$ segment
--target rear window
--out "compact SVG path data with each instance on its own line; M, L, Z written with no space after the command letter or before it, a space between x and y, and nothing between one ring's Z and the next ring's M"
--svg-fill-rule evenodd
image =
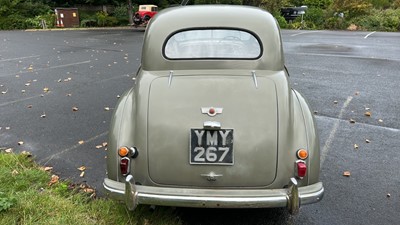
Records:
M241 30L225 29L201 29L197 30L188 30L177 32L169 37L164 46L164 56L169 59L256 59L260 57L262 53L262 46L258 38L253 34L249 32Z

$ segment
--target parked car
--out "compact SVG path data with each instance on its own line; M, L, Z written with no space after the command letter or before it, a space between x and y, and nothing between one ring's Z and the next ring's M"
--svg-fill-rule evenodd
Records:
M133 21L134 22L133 24L135 27L140 26L146 26L149 21L153 16L157 14L158 10L158 7L155 5L139 5L139 7L138 11L134 14Z
M107 161L108 177L104 179L104 187L113 198L124 200L131 211L139 204L190 207L235 208L256 208L285 207L293 214L298 213L300 205L318 202L323 197L324 189L319 179L320 163L320 146L313 115L304 97L290 86L288 73L285 68L280 31L275 19L271 14L256 7L209 5L176 7L164 10L151 19L144 36L141 64L134 85L120 99L115 109L109 134ZM246 20L236 15L247 15Z

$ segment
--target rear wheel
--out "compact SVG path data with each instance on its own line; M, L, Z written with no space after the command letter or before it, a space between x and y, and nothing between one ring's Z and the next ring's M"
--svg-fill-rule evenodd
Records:
M148 21L152 18L148 15L145 15L143 19L143 20L147 22Z

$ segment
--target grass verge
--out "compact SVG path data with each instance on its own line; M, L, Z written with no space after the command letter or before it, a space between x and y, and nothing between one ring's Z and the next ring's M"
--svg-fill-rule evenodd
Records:
M20 154L6 153L4 149L0 149L0 224L105 224L181 224L180 220L175 214L172 208L161 207L151 212L148 207L143 207L139 206L134 212L129 212L122 203L108 199L95 198L93 190L88 187L76 185L66 181L59 181L57 177L36 164L28 154Z

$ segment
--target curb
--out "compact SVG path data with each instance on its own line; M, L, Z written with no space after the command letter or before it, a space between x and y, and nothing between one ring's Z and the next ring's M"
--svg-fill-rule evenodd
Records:
M29 29L23 30L26 32L35 32L54 31L67 31L86 30L140 30L140 28L135 28L132 26L123 26L119 27L97 27L79 28L60 28L42 29Z

